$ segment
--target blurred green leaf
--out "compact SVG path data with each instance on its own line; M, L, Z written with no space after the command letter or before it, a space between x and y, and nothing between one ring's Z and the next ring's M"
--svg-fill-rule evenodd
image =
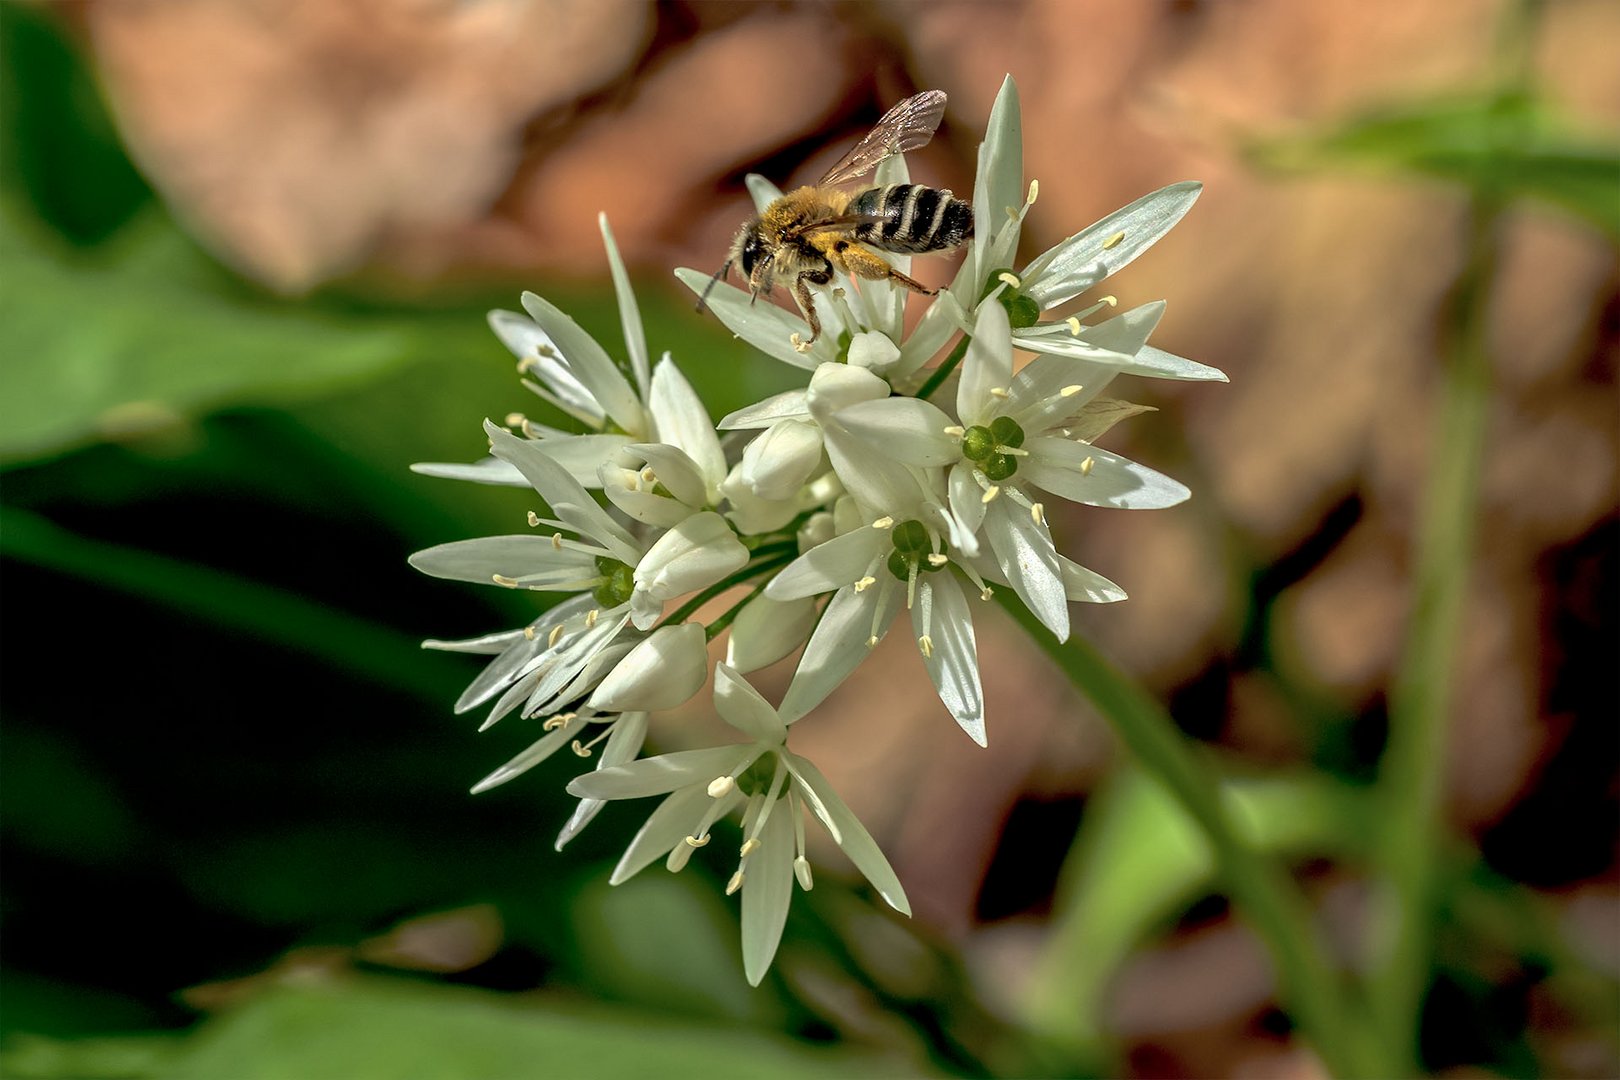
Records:
M1090 803L1060 880L1053 931L1030 985L1029 1018L1038 1033L1081 1054L1093 1053L1102 1036L1101 1004L1109 978L1152 930L1215 885L1210 849L1193 820L1160 784L1133 768L1118 773ZM1316 774L1228 782L1222 787L1235 823L1259 850L1290 855L1355 853L1365 835L1371 809L1363 793Z
M892 1072L893 1063L800 1045L745 1029L696 1026L631 1011L589 1007L553 998L516 999L485 992L384 979L365 979L331 986L275 989L241 1008L211 1020L181 1042L169 1036L61 1041L32 1038L14 1040L0 1063L7 1077L50 1078L97 1076L259 1080L364 1080L411 1077L481 1080L492 1077L692 1078L742 1075L765 1078L881 1076Z
M1555 205L1591 223L1612 237L1620 237L1620 142L1612 136L1584 132L1576 122L1545 102L1520 94L1491 94L1417 103L1364 114L1326 132L1296 137L1260 140L1248 148L1257 165L1292 171L1356 167L1416 173L1461 184L1472 191L1494 190L1507 197L1527 197Z

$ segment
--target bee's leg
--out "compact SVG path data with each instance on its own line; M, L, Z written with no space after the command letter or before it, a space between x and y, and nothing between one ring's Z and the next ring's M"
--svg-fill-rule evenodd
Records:
M807 339L801 339L798 334L793 335L793 347L800 352L808 352L821 333L821 327L808 284L827 284L831 279L831 272L828 268L823 270L802 272L796 279L793 288L794 295L800 306L811 329L811 336Z
M938 291L928 287L896 269L881 257L858 244L841 240L836 249L844 268L853 276L873 280L891 280L914 292L932 296Z

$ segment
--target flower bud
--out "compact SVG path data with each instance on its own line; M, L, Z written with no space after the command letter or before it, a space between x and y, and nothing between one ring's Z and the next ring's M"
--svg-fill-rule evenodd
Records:
M601 712L654 711L673 708L685 702L700 690L706 680L708 663L705 632L701 624L691 622L660 628L632 649L599 684L588 700L589 707Z

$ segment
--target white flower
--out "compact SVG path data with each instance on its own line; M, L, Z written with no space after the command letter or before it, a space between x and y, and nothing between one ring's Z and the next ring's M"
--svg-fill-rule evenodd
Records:
M688 700L700 690L707 676L707 644L704 629L700 624L688 622L660 627L629 651L598 684L586 702L591 708L602 712L657 711L675 708Z
M758 986L775 954L786 918L794 877L807 890L813 883L804 849L803 812L807 807L889 904L908 916L911 910L901 885L875 842L813 764L785 748L787 729L776 710L726 663L715 667L715 705L722 718L751 739L747 743L673 753L597 770L573 780L568 792L594 801L666 795L633 840L609 880L619 885L663 855L670 870L682 869L694 851L710 843L712 825L742 807L744 840L728 892L742 891L742 937L745 971L750 983Z

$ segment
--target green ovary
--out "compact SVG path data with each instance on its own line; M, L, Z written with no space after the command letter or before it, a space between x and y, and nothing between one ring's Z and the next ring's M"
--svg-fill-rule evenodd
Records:
M634 569L624 563L606 556L598 556L595 561L601 577L593 590L593 596L602 608L616 607L628 601L634 591Z

